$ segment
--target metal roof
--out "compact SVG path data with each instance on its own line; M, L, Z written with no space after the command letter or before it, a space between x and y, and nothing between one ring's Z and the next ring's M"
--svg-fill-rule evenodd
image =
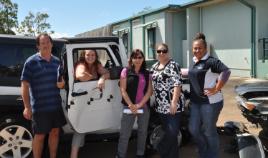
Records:
M142 16L152 14L163 11L163 10L174 9L181 9L181 6L180 5L176 5L170 4L166 6L165 6L155 9L154 9L147 11L144 12L130 17L125 19L124 19L111 23L111 25L114 25L120 23L125 22L132 19L135 19Z

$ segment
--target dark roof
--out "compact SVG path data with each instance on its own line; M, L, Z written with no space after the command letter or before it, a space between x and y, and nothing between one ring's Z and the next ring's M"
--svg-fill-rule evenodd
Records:
M3 42L12 43L10 42L15 43L21 43L21 40L28 41L30 42L28 43L32 43L34 42L35 44L36 37L31 36L15 35L0 34L0 42L5 43ZM61 38L52 38L53 40L53 42L63 42L63 43L67 41Z

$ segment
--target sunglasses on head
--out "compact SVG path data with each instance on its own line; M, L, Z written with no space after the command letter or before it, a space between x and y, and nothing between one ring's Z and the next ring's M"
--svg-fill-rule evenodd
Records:
M168 51L165 49L161 50L158 50L156 51L159 55L162 51L162 53L166 54Z
M133 59L143 59L143 57L141 56L135 56L137 57L133 57Z

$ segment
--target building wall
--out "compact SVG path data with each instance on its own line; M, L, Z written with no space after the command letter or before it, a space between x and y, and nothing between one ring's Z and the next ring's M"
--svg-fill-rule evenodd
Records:
M130 29L130 25L129 21L123 21L125 22L121 22L121 23L117 25L113 25L112 28L113 32L116 33L114 32L118 33L115 31L122 31L126 29Z
M268 60L263 61L263 49L262 44L259 40L259 39L264 38L268 38L268 17L267 19L268 11L268 1L266 0L259 0L251 1L247 1L256 7L256 58L257 60L256 65L256 69L257 77L260 78L264 78L268 79ZM268 49L268 44L266 46ZM268 53L268 52L266 53L267 55Z
M166 39L165 43L167 43L168 44L171 55L172 58L176 61L183 67L183 40L187 39L186 38L186 11L181 11L179 12L166 12L165 19L166 19L165 23L166 27L165 32Z
M191 7L186 9L186 19L187 35L187 39L184 41L183 50L186 50L186 52L183 52L183 67L188 67L192 66L193 62L192 61L192 56L193 58L191 47L192 49L192 41L195 36L197 32L200 32L200 9L197 7ZM186 61L188 62L185 62Z
M227 0L225 1L221 1L214 3L197 7L192 7L187 9L187 29L188 51L192 46L192 40L197 32L202 32L206 35L206 39L208 43L210 54L218 58L228 66L231 70L233 76L250 77L251 63L251 20L250 16L251 14L250 9L236 0ZM192 58L192 54L190 50L189 55L189 61L191 66Z
M132 35L133 49L140 48L138 49L143 49L142 38L142 31L143 27L142 22L140 18L136 19L132 21L133 30L132 28L133 33Z
M231 70L233 76L247 77L251 77L251 71L256 70L256 74L258 78L268 78L268 60L262 60L263 54L262 43L258 40L265 37L268 38L268 17L268 0L216 0L212 1L206 1L202 3L190 5L183 11L175 11L175 12L168 10L143 15L144 19L140 18L136 20L132 21L133 29L132 40L133 48L137 48L144 49L145 55L148 49L147 42L148 39L146 25L152 22L157 22L156 33L156 45L163 42L168 44L170 49L171 55L175 60L179 62L182 67L188 67L192 65L192 53L191 49L192 45L192 40L197 32L204 32L208 40L210 53L214 56L222 60ZM107 34L110 32L122 31L129 30L130 26L131 18L128 20L114 25L94 30L101 34ZM256 58L256 63L251 63L253 59L251 56L255 51L254 57ZM255 27L256 36L252 37L252 31ZM82 35L93 36L95 35L87 33ZM252 16L255 8L256 16ZM252 47L255 41L256 47ZM257 23L253 23L255 19ZM109 27L112 29L109 32ZM256 69L251 70L252 67Z
M94 37L107 36L111 36L112 34L112 30L111 25L107 25L103 27L102 27L89 31L75 35L75 37Z
M213 5L207 6L202 8L201 14L202 20L202 29L206 36L208 41L211 45L211 54L216 57L220 58L230 69L231 67L232 75L235 76L250 77L251 63L251 10L247 7L236 0L229 0Z
M180 67L185 67L183 64L183 41L187 38L186 35L186 11L182 11L178 13L173 13L173 22L174 20L173 27L173 36L170 37L172 37L173 51L172 49L173 54L173 58L175 58L178 63L182 66Z
M164 12L159 12L161 13L153 14L149 15L145 17L145 24L149 24L150 23L155 22L157 23L156 32L156 43L161 43L164 39L165 41L165 21L164 14L165 16ZM147 34L147 29L145 29L145 42L146 44L148 39ZM145 45L146 51L148 50L148 46L147 44Z
M147 15L144 18L144 22L143 24L142 18L133 19L132 22L132 43L133 49L137 48L142 49L146 55L148 48L147 42L148 38L147 35L147 31L146 26L151 23L154 22L158 23L157 24L156 31L156 44L164 42L166 39L165 33L166 35L165 28L165 13L163 12L159 12L159 13ZM113 26L112 29L113 32L117 32L121 30L129 29L130 27L130 23L128 22L121 22L123 23L119 23ZM143 41L144 43L145 41L145 46L144 51L143 48ZM143 40L143 27L144 28L144 42Z

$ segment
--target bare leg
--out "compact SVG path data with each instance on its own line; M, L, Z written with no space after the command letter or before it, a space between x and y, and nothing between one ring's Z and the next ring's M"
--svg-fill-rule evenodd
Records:
M43 149L44 142L45 136L45 134L35 134L32 144L33 148L33 154L34 158L41 158Z
M58 145L59 139L59 128L54 128L50 131L49 135L48 144L49 146L50 158L56 158Z
M75 146L72 146L70 158L78 158L79 147Z
M74 132L72 140L72 147L71 151L70 158L78 158L79 148L83 146L84 144L85 135L84 133L80 133Z

